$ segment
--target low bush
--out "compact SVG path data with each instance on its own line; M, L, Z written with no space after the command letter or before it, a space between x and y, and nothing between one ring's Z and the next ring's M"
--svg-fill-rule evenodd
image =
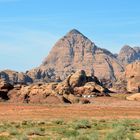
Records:
M75 124L74 125L75 129L84 129L91 128L91 125L89 121L87 120L81 120L74 122Z

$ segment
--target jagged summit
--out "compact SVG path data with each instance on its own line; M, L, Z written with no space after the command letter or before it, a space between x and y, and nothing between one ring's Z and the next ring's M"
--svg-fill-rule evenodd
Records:
M76 29L73 29L71 30L66 34L83 34L81 32Z
M69 31L65 36L66 37L70 36L73 37L80 36L86 39L89 39L87 37L78 30L77 29L73 29Z
M137 60L140 60L140 47L134 47L134 48L128 45L125 45L125 47L124 45L120 51L119 56L118 54L118 58L123 64L125 66L128 64L133 62Z
M11 73L5 71L5 73L0 73L0 77L7 77L7 79L14 78L10 81L18 82L16 81L24 81L25 83L33 81L33 82L40 81L46 82L53 81L57 79L59 80L63 80L70 74L77 71L81 70L85 70L87 74L87 75L92 74L96 75L100 80L103 79L107 79L112 81L117 80L121 76L124 71L125 67L125 65L136 60L140 60L140 47L136 47L132 48L128 45L125 45L121 50L119 54L117 55L112 54L110 51L98 47L89 39L85 36L79 31L75 29L72 29L64 36L56 42L48 56L44 59L43 63L38 67L28 71L24 74L19 74L18 72L18 75L13 72Z
M94 75L102 79L102 78L111 79L116 79L116 75L122 71L124 70L120 63L112 53L104 49L98 47L89 39L82 34L82 33L75 29L73 29L70 31L64 36L59 40L56 43L49 54L44 60L41 66L36 69L29 71L29 75L31 75L31 77L35 77L44 78L47 76L50 78L51 77L60 77L61 79L65 79L68 75L81 69L86 71L89 75L94 73Z
M134 49L132 47L128 45L125 45L121 48L120 53L132 50Z

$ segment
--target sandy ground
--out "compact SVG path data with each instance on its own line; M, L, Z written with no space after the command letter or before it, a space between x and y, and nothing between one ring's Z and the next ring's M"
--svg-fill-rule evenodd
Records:
M4 103L0 103L0 121L13 121L32 120L43 120L60 119L64 119L68 120L73 119L81 119L85 118L92 119L118 119L127 118L131 119L133 118L140 119L140 102L136 101L128 101L111 97L100 97L92 99L91 98L92 104L83 105L79 104L69 105L56 105L58 104L52 105L42 105L16 104Z

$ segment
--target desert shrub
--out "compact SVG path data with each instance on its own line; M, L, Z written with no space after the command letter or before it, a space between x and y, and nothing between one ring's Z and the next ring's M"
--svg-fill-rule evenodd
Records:
M99 140L99 135L97 131L95 131L95 132L89 135L90 139L95 140Z
M28 136L33 135L44 136L45 134L44 130L43 132L42 129L38 128L31 128L26 130L26 135L30 135Z
M37 124L40 125L45 125L47 123L44 121L38 121Z
M77 137L76 140L101 140L99 138L98 131L97 133L87 134L82 134Z
M11 139L5 136L0 136L0 140L9 140Z
M74 123L74 128L77 129L84 129L91 128L91 125L89 121L87 120L80 120L75 122Z
M97 123L93 123L93 125L92 125L95 131L96 130L100 130L109 128L109 123L105 122L107 123L95 122Z
M69 138L70 137L75 137L79 135L79 132L75 130L71 129L64 129L66 130L62 131L62 135Z
M4 127L0 127L0 133L3 132L5 132L5 128Z
M12 127L8 129L9 134L15 136L15 135L19 135L19 133L17 129L16 128L12 128Z
M28 135L23 134L21 135L16 136L16 138L14 139L21 140L28 140L30 139L26 136Z
M23 122L22 120L22 125L28 125L30 123L28 121L24 120Z
M18 123L14 125L16 129L17 128L21 128L21 124L19 123Z
M127 140L125 139L131 140L135 140L134 136L130 133L128 131L126 128L127 127L122 126L120 127L119 127L115 130L112 132L107 134L105 138L105 140Z
M55 120L54 123L60 125L66 124L63 122L65 121L61 119L59 120Z
M77 140L90 140L87 136L83 135L82 135L78 137L77 136Z

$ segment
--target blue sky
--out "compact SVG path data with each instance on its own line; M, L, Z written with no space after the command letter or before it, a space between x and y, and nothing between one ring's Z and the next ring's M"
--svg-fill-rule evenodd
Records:
M123 45L128 44L132 46L140 46L140 1L138 0L66 0L4 0L0 0L0 65L0 69L12 69L20 71L24 71L40 65L44 57L46 57L50 50L57 40L67 33L70 30L74 28L78 29L80 31L100 47L105 48L115 53L118 52Z

